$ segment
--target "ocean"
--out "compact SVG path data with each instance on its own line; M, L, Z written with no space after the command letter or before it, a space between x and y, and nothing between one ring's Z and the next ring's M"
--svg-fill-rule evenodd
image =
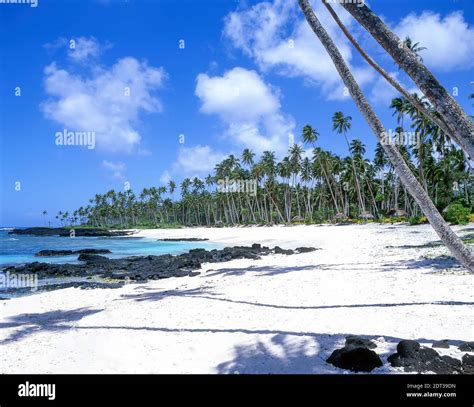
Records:
M47 257L36 257L35 253L44 250L68 250L91 249L109 249L112 253L102 255L111 258L116 258L143 255L177 254L184 253L194 248L204 248L209 250L222 247L217 244L204 241L190 242L186 241L170 242L157 241L153 238L125 237L72 237L17 235L9 235L10 228L0 228L0 282L1 283L9 274L1 271L7 265L18 265L36 261L54 263L79 263L77 259L78 255ZM0 293L0 298L10 298L34 293L35 292L13 289L0 283ZM86 281L84 278L70 277L57 278L45 279L38 281L38 287L54 284Z
M77 263L77 255L58 257L35 257L35 253L41 250L76 250L89 248L94 249L108 249L113 253L103 255L111 258L117 258L138 255L180 254L195 248L213 249L218 248L216 244L204 241L190 242L165 242L150 238L124 237L72 237L16 235L9 235L10 228L0 228L0 267L8 265L17 265L35 261L55 263Z

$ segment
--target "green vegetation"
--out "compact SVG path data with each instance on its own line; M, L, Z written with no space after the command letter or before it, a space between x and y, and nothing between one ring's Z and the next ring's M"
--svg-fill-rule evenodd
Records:
M448 206L446 217L446 220L454 224L459 224L463 225L468 223L470 218L470 209L458 203L455 203Z
M406 221L415 224L426 222L418 205L400 182L381 145L377 144L373 160L366 158L366 146L358 139L350 139L351 117L337 111L333 117L333 130L347 141L348 156L341 157L317 146L319 134L312 126L306 125L302 130L302 139L310 151L305 151L303 146L295 144L290 147L287 155L279 162L274 152L266 151L257 160L254 152L245 148L240 158L231 155L215 166L214 172L203 179L197 177L184 179L179 186L180 198L175 197L177 186L173 180L165 186L145 188L137 196L132 190L118 191L112 190L89 199L89 205L72 212L59 212L56 218L63 225L75 225L117 228L171 228L183 226L222 226L242 224L303 224L352 221L362 223L369 221L389 222ZM468 220L474 204L473 176L469 171L467 158L438 127L415 109L408 100L401 97L393 99L391 106L398 123L396 133L405 135L405 127L418 137L420 142L412 145L400 144L398 148L404 159L440 212L447 208L446 217L452 223L464 223ZM218 189L225 179L254 182L255 190ZM432 109L425 99L415 96L428 110Z

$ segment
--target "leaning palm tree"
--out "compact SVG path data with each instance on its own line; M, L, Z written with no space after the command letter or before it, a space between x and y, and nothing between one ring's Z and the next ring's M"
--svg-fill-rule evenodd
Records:
M471 251L449 227L442 217L425 191L412 173L396 146L384 142L383 148L405 187L412 195L439 236L456 258L468 269L474 272L474 257ZM349 91L356 104L377 138L381 143L383 134L387 134L385 129L366 99L335 44L317 18L310 5L308 0L298 0L302 10L308 23L327 51L345 85ZM342 5L347 8L348 3Z
M343 32L349 41L353 44L356 49L365 60L371 66L395 89L420 112L437 125L444 133L448 135L460 144L456 138L456 134L448 126L444 120L438 115L434 114L422 103L420 103L416 95L411 95L407 90L376 62L373 58L368 55L347 29L331 6L326 0L322 0L322 1L337 24ZM424 47L420 47L418 43L412 44L411 40L408 37L405 41L406 46L416 53L424 49Z
M453 132L450 134L453 138L471 158L474 158L474 124L461 107L420 60L416 53L411 50L396 34L391 31L383 21L364 4L352 2L341 2L342 7L352 15L373 37L392 57L397 64L406 72L426 96L448 126Z

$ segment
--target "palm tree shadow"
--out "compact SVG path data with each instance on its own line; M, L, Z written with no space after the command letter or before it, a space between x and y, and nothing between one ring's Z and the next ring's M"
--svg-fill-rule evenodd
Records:
M422 258L406 260L388 263L379 262L365 263L326 263L302 266L252 266L241 268L228 268L210 269L204 274L207 276L215 276L219 275L234 276L241 276L249 273L253 273L257 276L272 276L294 272L308 270L316 272L319 271L341 271L345 270L350 271L370 270L376 272L382 272L412 269L425 269L430 272L451 269L455 269L464 270L456 259L450 256L442 255L431 258Z
M347 370L340 369L326 362L328 358L334 350L343 347L348 334L327 334L307 333L297 336L289 332L274 333L269 341L258 340L251 345L235 345L234 350L234 355L231 360L221 363L215 368L219 374L331 374L354 373ZM381 358L383 366L372 370L372 374L393 373L389 368L388 357L396 351L396 346L403 338L384 336L384 341L388 343L384 350L379 346L372 349ZM378 336L358 335L356 336L373 341ZM433 342L433 339L417 338L416 342ZM450 345L458 346L462 341L450 340Z
M95 309L79 308L79 309L64 311L59 310L42 313L22 314L10 317L7 322L0 323L0 329L13 328L19 328L6 338L0 341L0 344L5 344L23 339L31 335L42 332L56 332L68 330L72 328L71 323L76 322L87 316L103 311L103 309Z
M444 255L441 255L431 258L424 257L419 259L406 260L398 262L391 265L396 268L419 269L433 269L437 271L449 269L453 269L453 268L462 270L463 269L459 262L454 258L450 256ZM391 264L387 264L388 267ZM386 264L383 265L386 266Z
M204 287L182 290L177 289L158 291L152 288L146 287L141 288L142 292L132 294L122 295L120 300L133 300L138 302L149 301L159 301L171 297L181 297L202 299L242 305L278 309L303 310L333 309L344 308L350 309L353 308L392 308L410 306L430 305L449 306L473 306L474 302L458 301L436 301L414 302L381 303L341 304L319 305L297 305L275 304L226 298L220 294L210 290L211 287L205 286Z
M330 365L325 362L327 351L321 348L320 341L313 337L298 338L301 340L296 341L294 336L281 333L277 333L271 337L268 343L260 340L250 345L238 345L234 347L234 355L233 359L219 364L216 368L218 374L314 374L337 373L338 369ZM328 341L326 345L334 347L336 344L344 339L342 335L333 335Z
M206 276L213 276L220 275L224 274L230 276L239 276L250 273L254 273L260 276L272 276L280 274L284 274L297 271L308 270L313 270L319 267L316 265L309 265L305 266L287 266L283 267L269 266L251 266L243 268L227 268L211 269L206 272Z

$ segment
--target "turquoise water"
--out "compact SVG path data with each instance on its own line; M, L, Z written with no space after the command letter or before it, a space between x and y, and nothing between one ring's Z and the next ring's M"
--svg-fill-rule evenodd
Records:
M186 252L194 248L202 248L209 249L220 248L215 243L205 242L161 242L156 239L146 238L126 238L119 237L115 238L93 237L67 237L47 236L9 235L7 228L0 228L0 266L21 264L35 261L55 263L76 263L78 255L58 257L35 257L34 255L41 250L76 250L89 248L98 249L108 249L113 253L104 255L110 258L117 258L136 255L147 255L178 254Z

